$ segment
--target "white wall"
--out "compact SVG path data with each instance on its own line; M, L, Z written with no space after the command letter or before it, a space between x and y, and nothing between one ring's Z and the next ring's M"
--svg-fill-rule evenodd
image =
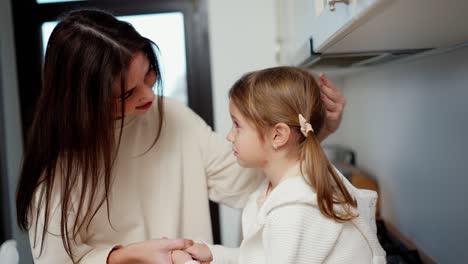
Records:
M27 237L24 233L20 232L16 224L16 216L15 193L22 153L22 133L20 119L20 113L17 84L16 75L16 68L13 29L11 5L10 1L0 1L0 46L2 70L0 73L2 82L3 105L3 109L0 109L4 121L5 137L4 141L7 155L6 156L7 181L9 186L10 222L12 225L12 230L13 238L17 240L20 253L20 263L30 263L32 262L29 244Z
M227 0L208 0L210 46L212 85L213 89L214 111L215 128L223 137L229 131L231 123L228 110L228 92L231 85L246 72L278 65L275 60L277 48L276 39L276 18L275 1L267 0L239 0L235 1ZM225 246L238 246L240 239L240 211L222 207L221 211L222 241Z
M466 195L468 180L468 48L463 48L452 52L404 63L385 65L352 76L344 80L344 92L348 102L339 138L335 140L356 150L358 166L366 170L377 179L381 192L383 218L395 226L407 237L438 263L468 263L468 252L466 248L468 236L468 199Z

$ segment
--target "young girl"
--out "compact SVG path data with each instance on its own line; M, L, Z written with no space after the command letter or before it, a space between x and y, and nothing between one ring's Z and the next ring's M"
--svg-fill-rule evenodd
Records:
M267 177L264 183L251 194L242 216L243 240L239 249L234 249L197 243L183 251L173 251L173 259L174 263L199 263L195 261L217 263L279 263L283 264L290 263L385 263L385 253L378 242L374 218L375 212L376 192L356 189L330 163L320 145L317 135L324 123L326 110L321 99L320 90L313 76L307 72L298 68L288 67L277 67L249 73L236 82L230 91L230 110L233 126L227 137L232 144L233 153L242 167L262 169Z

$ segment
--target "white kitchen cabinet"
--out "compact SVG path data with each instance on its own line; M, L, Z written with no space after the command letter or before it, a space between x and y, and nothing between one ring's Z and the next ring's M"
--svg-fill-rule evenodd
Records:
M310 26L311 36L313 39L314 46L313 48L315 52L320 52L326 48L330 43L336 40L348 26L365 15L367 16L377 11L391 1L387 0L313 0L315 4L314 18Z
M293 34L302 38L289 38L289 44L285 47L288 51L290 64L311 67L319 62L325 62L325 65L341 67L376 64L433 49L445 48L462 44L468 41L468 28L467 24L468 0L350 0L348 4L336 3L334 12L330 10L329 5L330 0L309 0L308 4L304 1L290 1L291 9L295 12L289 12L284 19L291 26L282 32L286 36ZM299 20L306 21L300 15L312 16L307 21L307 25L299 25ZM295 25L300 29L290 29ZM312 9L307 13L303 9Z
M313 36L313 40L317 47L325 43L329 39L345 25L350 21L352 17L352 13L350 4L339 3L335 4L335 7L332 11L327 2L330 0L314 0L316 4L315 7L315 16L313 22L310 26L311 34Z

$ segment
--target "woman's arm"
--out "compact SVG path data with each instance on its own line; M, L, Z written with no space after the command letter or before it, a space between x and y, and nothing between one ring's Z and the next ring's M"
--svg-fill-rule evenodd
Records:
M34 214L32 218L33 222L29 231L30 245L31 243L33 257L36 264L63 263L72 263L72 260L65 250L61 236L60 219L61 218L60 207L56 204L55 209L51 210L47 229L44 236L44 240L42 240L42 236L45 216L44 215L44 210L40 210L39 217L36 221L36 215ZM71 240L71 248L76 261L81 264L88 263L106 263L108 255L118 245L102 245L98 247L94 247L84 242L81 235L77 233L76 242ZM73 226L75 214L71 213L69 215L69 226Z
M168 264L172 263L170 256L171 251L175 249L183 249L193 244L192 241L181 239L166 239L150 240L125 246L117 245L90 245L84 232L79 232L70 242L71 247L75 262L82 264L102 264L106 263L113 264L129 263ZM61 203L58 194L52 192L51 199L51 207L47 229L43 238L42 236L45 219L45 210L42 206L39 212L39 217L36 217L37 210L33 210L31 228L29 231L29 235L34 261L37 264L64 263L72 263L72 260L67 253L63 244L61 233ZM76 215L73 211L68 214L67 222L70 229L74 224ZM69 231L70 235L73 232Z

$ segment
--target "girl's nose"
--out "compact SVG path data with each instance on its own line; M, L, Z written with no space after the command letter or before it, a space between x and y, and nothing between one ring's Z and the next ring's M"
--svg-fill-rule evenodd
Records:
M233 141L232 130L230 130L227 135L226 138L226 140L232 143L233 143Z

